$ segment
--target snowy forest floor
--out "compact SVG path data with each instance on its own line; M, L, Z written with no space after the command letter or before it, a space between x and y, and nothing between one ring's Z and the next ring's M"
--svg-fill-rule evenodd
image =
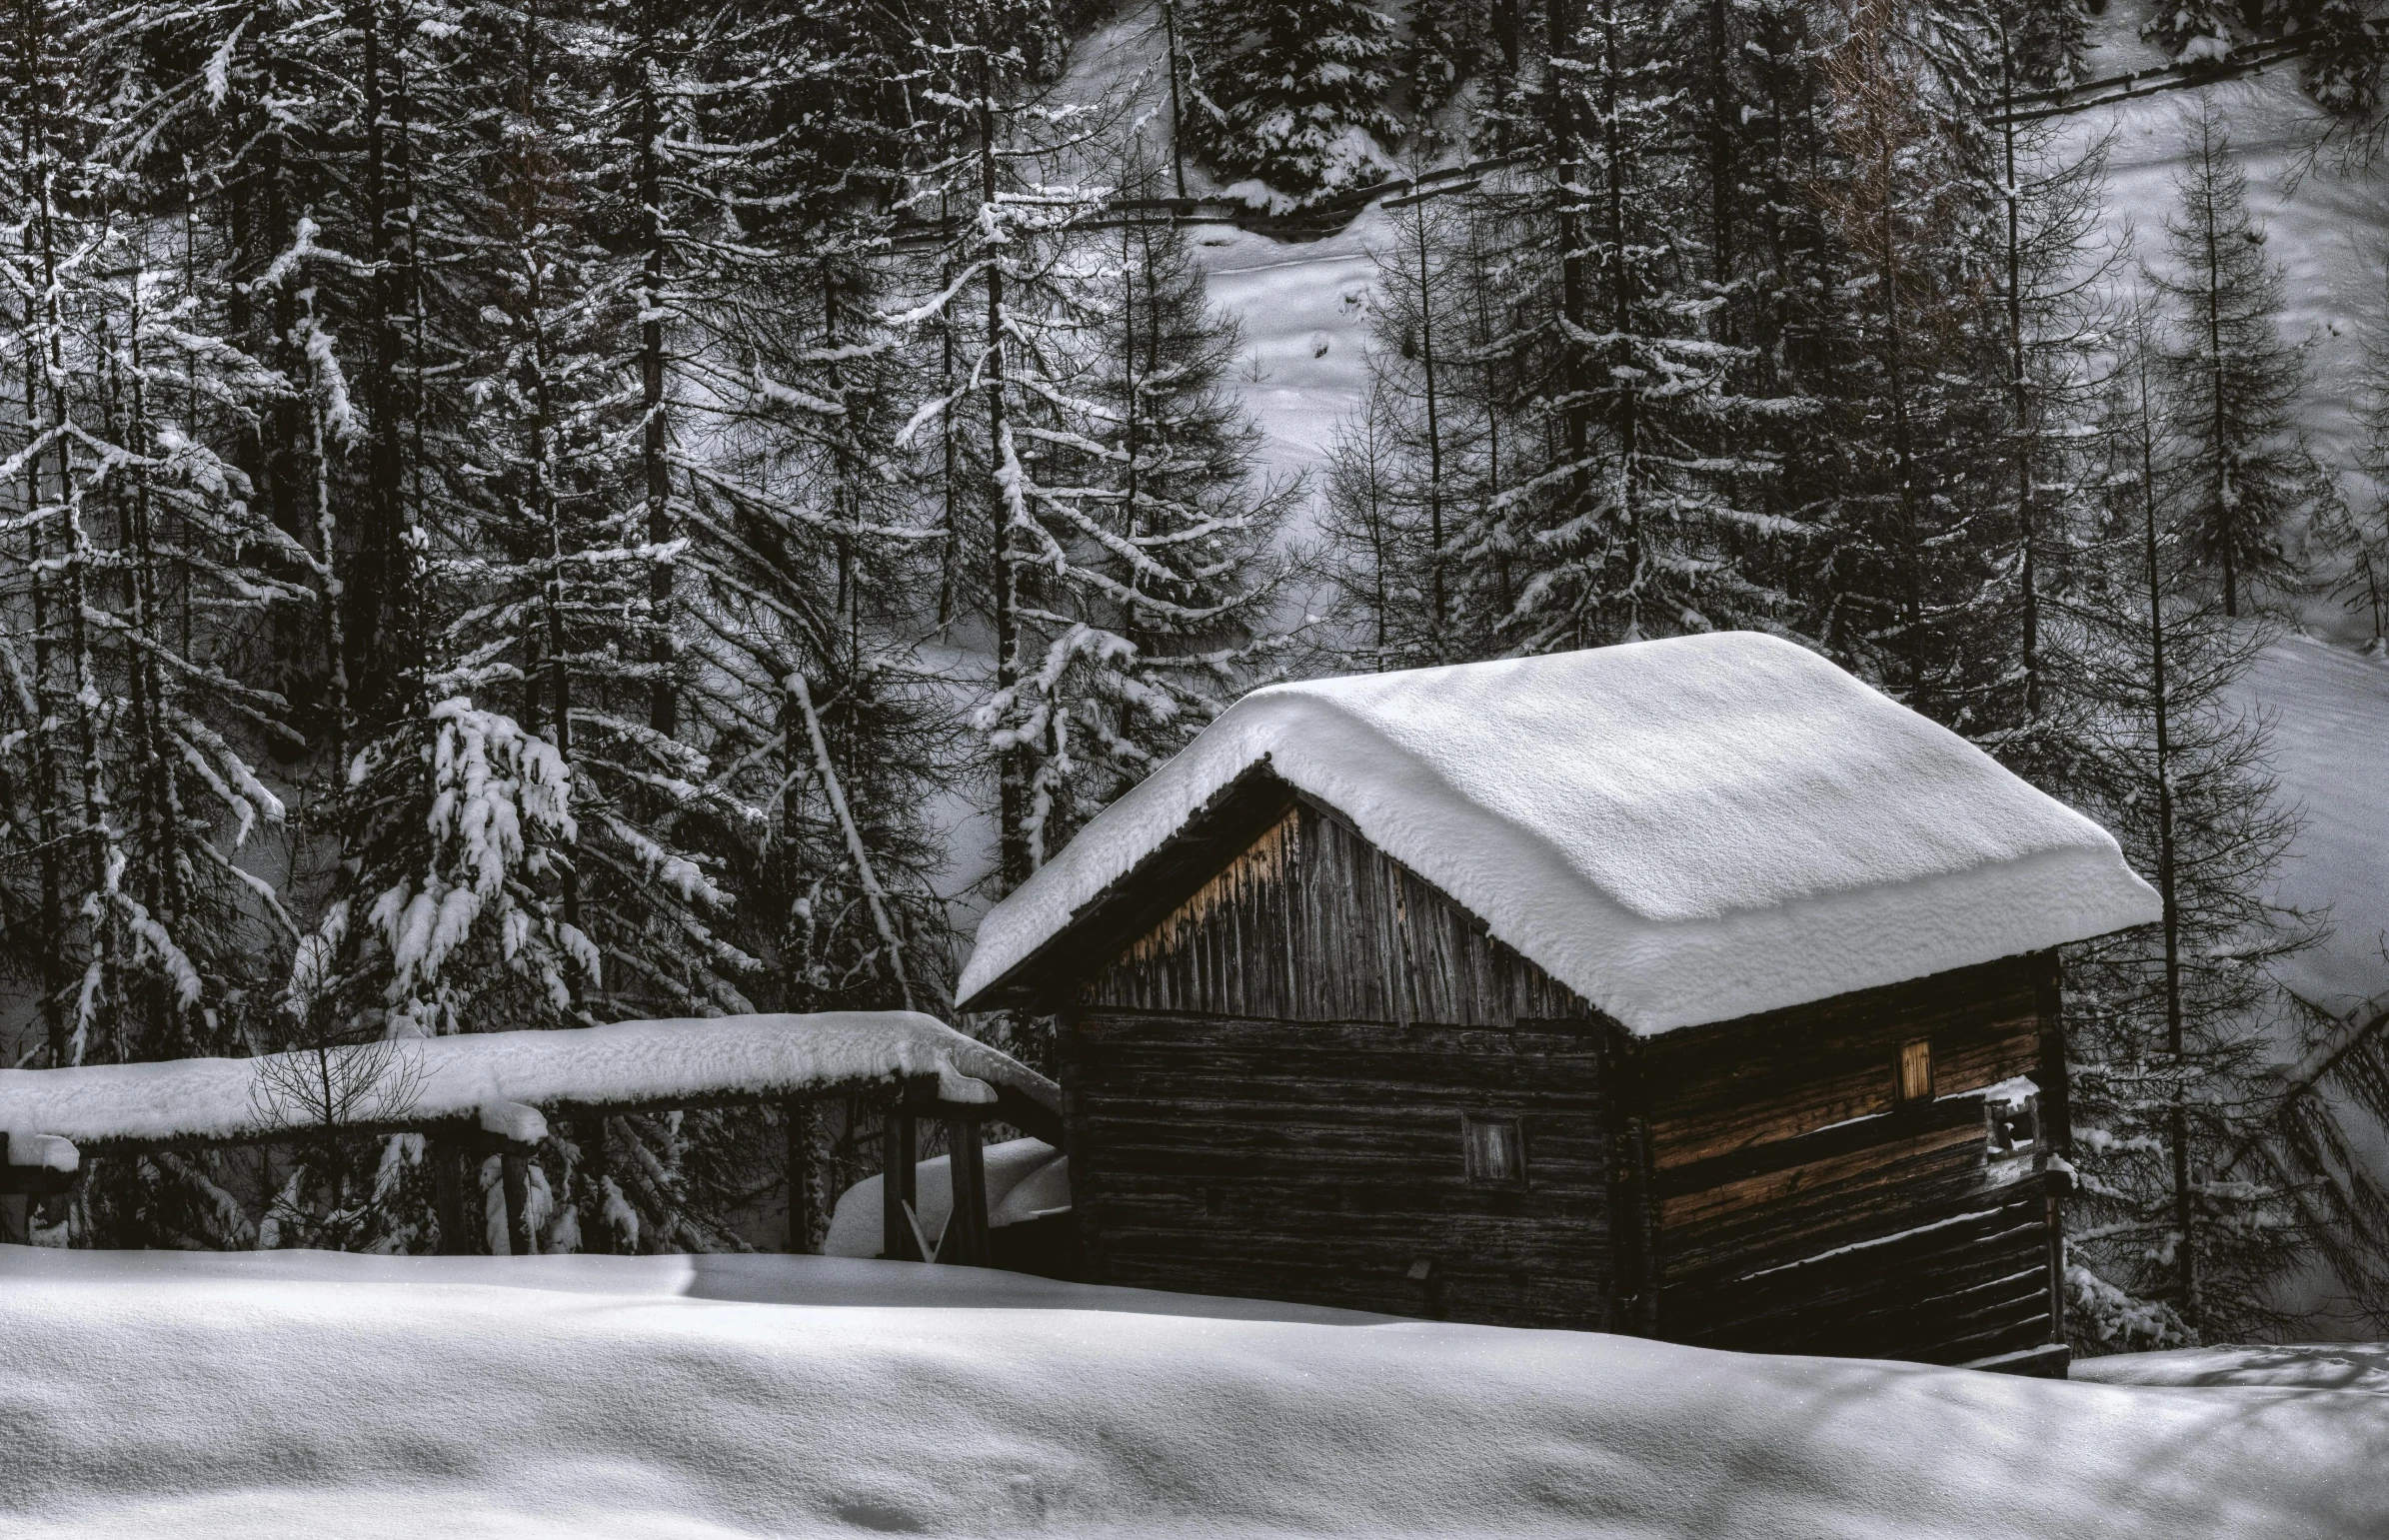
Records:
M2347 1351L2284 1349L2101 1361L2107 1384L2057 1383L1908 1365L1725 1354L1616 1337L1385 1320L1339 1312L1075 1286L958 1268L773 1256L386 1259L324 1254L57 1253L0 1247L0 1529L24 1539L105 1534L580 1537L777 1535L1639 1536L2350 1536L2389 1533L2389 1404L2376 1363L2351 1378Z

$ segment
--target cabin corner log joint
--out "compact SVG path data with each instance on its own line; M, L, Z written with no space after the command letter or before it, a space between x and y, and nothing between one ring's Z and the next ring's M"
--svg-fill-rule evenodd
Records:
M1711 1347L1895 1358L2062 1373L2060 1149L2068 1133L2055 945L2145 918L2142 886L2103 834L1929 724L1785 645L1741 637L1664 643L1259 692L1207 730L1236 744L1206 766L1203 739L1115 807L1081 836L1095 853L1058 872L1077 847L991 915L961 992L966 1009L1010 1003L1056 1013L1079 1242L1092 1281L1270 1297L1464 1321L1625 1331ZM1595 1001L1637 954L1628 945L1568 950L1569 905L1605 902L1597 849L1579 888L1520 869L1526 905L1480 851L1511 832L1493 819L1402 798L1403 751L1458 735L1438 795L1495 800L1510 787L1470 788L1467 762L1490 742L1581 760L1612 752L1619 725L1572 702L1614 699L1634 668L1731 663L1745 695L1705 704L1722 743L1697 747L1730 790L1736 736L1774 731L1758 702L1788 681L1862 728L1855 749L1975 782L1960 797L1998 796L2082 857L2060 880L2106 885L2051 922L2030 917L2047 876L1970 875L1952 900L1919 879L1841 944L1850 950L1804 973L1721 986L1671 962ZM1615 816L1594 762L1494 810L1566 823L1554 843ZM1792 852L1866 836L1848 821L1779 835ZM1318 695L1386 740L1321 729ZM1710 990L1670 1020L1666 987ZM1304 691L1315 698L1275 712L1248 707Z

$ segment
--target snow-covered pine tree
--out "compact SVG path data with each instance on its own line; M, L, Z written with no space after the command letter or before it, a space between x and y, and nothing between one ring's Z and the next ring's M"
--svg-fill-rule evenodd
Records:
M1039 506L1046 529L1036 628L1050 636L1036 688L1050 724L1051 766L1075 762L1069 784L1045 782L1042 834L1047 850L1059 848L1080 823L1167 759L1239 694L1272 674L1286 644L1270 616L1283 566L1274 548L1301 490L1295 481L1264 483L1256 467L1261 436L1228 383L1241 338L1235 322L1212 308L1191 245L1175 220L1125 220L1090 247L1089 308L1069 392L1088 409L1057 435L1032 427L1056 468Z
M116 113L138 104L109 69L111 34L83 34L89 52L70 56L66 14L37 5L19 12L6 92L21 117L0 191L4 287L15 302L0 369L20 416L0 474L9 538L0 550L0 791L6 805L0 867L33 891L8 905L11 940L47 947L34 979L42 1039L21 1056L35 1063L117 1062L242 1049L264 1036L276 955L293 938L275 888L243 867L240 846L284 809L253 769L261 745L286 736L281 698L249 682L251 626L312 609L309 589L260 568L302 569L307 555L248 500L249 482L193 433L198 403L256 401L276 384L241 352L208 332L190 284L131 195L139 185L115 154ZM67 1237L110 1244L244 1244L244 1223L202 1159L91 1161L60 1217Z
M707 757L656 722L660 695L682 688L657 592L681 542L653 540L644 363L649 245L604 194L615 174L638 175L610 154L620 116L638 114L637 80L628 102L607 90L616 60L657 56L636 31L625 39L603 11L561 8L530 13L474 13L454 45L475 67L456 104L467 128L441 168L460 195L454 248L475 315L475 348L465 356L459 465L434 518L468 535L436 553L431 575L451 592L431 700L482 715L492 735L516 732L549 745L570 792L550 850L523 894L571 967L533 975L506 1027L745 1009L750 960L721 929L731 898L683 830L692 818L722 819ZM557 1143L548 1187L579 1199L555 1206L553 1244L628 1242L628 1234L574 1234L586 1207L624 1213L589 1193L587 1177L603 1171L628 1193L645 1244L708 1248L726 1243L719 1183L692 1177L691 1161L711 1145L708 1119L629 1117L608 1121L619 1138ZM618 261L603 241L616 235L637 255Z
M1411 0L1407 8L1407 34L1397 48L1393 73L1405 96L1407 113L1415 134L1440 142L1447 139L1464 143L1469 135L1438 126L1437 120L1478 74L1486 57L1488 18L1483 0Z
M1840 255L1829 266L1832 299L1819 315L1822 375L1809 389L1821 408L1805 452L1831 458L1817 482L1815 567L1800 578L1808 629L1830 654L1918 710L1972 737L2003 727L2017 613L2010 505L1998 499L2006 330L1991 299L1999 227L1987 153L1975 123L1986 34L1966 12L1913 12L1875 0L1860 0L1842 10L1822 71L1828 127L1827 157L1808 183Z
M2025 88L2042 89L2070 86L2083 78L2088 41L2089 13L2084 0L1998 0L1994 18L2006 32L2014 76Z
M685 263L674 303L679 414L700 427L672 451L672 477L689 485L687 569L701 581L679 627L691 660L685 708L739 818L695 836L725 862L727 884L741 896L732 931L764 965L753 992L779 1009L939 1005L945 990L946 918L928 879L941 854L926 811L946 765L953 728L913 644L930 628L942 535L894 442L908 373L900 342L880 318L888 197L901 180L905 127L884 112L903 63L873 10L859 5L794 14L763 6L716 35L696 57L675 183L687 190Z
M922 170L913 200L949 233L938 249L920 254L920 299L895 313L896 324L938 349L941 362L900 433L900 444L932 457L958 581L952 618L983 619L993 668L971 716L996 781L997 889L1008 892L1043 862L1045 817L1074 770L1069 719L1057 714L1049 692L1080 658L1066 642L1097 641L1071 614L1072 554L1056 527L1075 537L1073 489L1059 483L1061 455L1093 440L1095 404L1074 391L1077 356L1100 336L1101 320L1075 225L1099 195L1064 179L1100 141L1101 125L1050 98L1028 74L1012 35L1022 19L982 4L930 50L937 159Z
M2142 26L2142 36L2177 60L2187 63L2220 61L2228 56L2234 45L2230 12L2246 8L2226 0L2174 0L2174 3L2154 6Z
M1203 0L1186 9L1196 51L1203 62L1200 78L1206 110L1191 121L1199 158L1224 178L1255 181L1278 194L1299 200L1377 181L1385 173L1384 149L1398 138L1398 127L1385 105L1395 66L1394 41L1388 17L1362 0Z
M2175 181L2181 206L2165 219L2167 265L2149 272L2149 284L2165 301L2168 323L2162 362L2168 417L2181 439L2198 492L2177 511L2187 553L2218 582L2225 616L2238 617L2267 587L2278 588L2297 579L2300 563L2289 543L2297 519L2318 497L2319 473L2296 432L2293 409L2306 381L2305 351L2281 337L2282 279L2245 204L2245 178L2217 105L2204 98L2184 117L2184 168Z
M2266 1072L2300 1025L2267 967L2317 938L2312 926L2271 902L2274 874L2296 825L2274 796L2262 727L2227 699L2264 636L2225 615L2174 515L2176 499L2198 496L2198 466L2185 462L2165 414L2164 363L2142 331L2121 353L2107 410L2104 509L2079 558L2088 580L2071 588L2061 609L2066 708L2084 716L2086 753L2068 788L2118 836L2133 867L2149 875L2163 903L2160 923L2072 947L2066 959L2072 1153L2079 1180L2069 1225L2069 1331L2084 1352L2239 1338L2287 1324L2278 1290L2320 1235L2300 1192L2310 1178L2268 1159L2260 1147L2280 1103Z
M1543 263L1539 395L1552 455L1535 470L1531 512L1519 520L1517 598L1506 623L1515 646L1535 651L1770 622L1775 596L1738 570L1742 545L1767 525L1743 506L1768 466L1738 451L1734 429L1752 407L1727 385L1743 354L1708 335L1702 254L1691 237L1706 209L1700 182L1668 121L1682 88L1683 64L1666 44L1658 15L1620 0L1595 0L1564 38L1546 108L1557 139L1558 183L1552 206L1557 251Z

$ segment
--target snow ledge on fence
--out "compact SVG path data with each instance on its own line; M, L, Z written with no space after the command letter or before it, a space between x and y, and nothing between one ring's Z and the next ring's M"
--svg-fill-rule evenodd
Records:
M937 1076L943 1100L989 1104L1008 1086L1051 1110L1060 1108L1059 1087L1012 1057L920 1012L851 1011L634 1021L571 1029L503 1031L342 1047L351 1094L340 1121L370 1128L463 1119L508 1136L532 1141L546 1132L540 1106L672 1105L717 1099L797 1096L899 1076ZM251 1058L199 1058L150 1063L0 1070L0 1126L14 1151L46 1136L88 1146L248 1139L320 1123L284 1074L302 1055L280 1054Z
M1348 816L1366 838L1486 921L1492 934L1640 1034L1733 1018L2050 947L2156 919L2157 900L2100 826L2019 779L1977 748L1798 646L1754 633L1723 633L1512 660L1273 686L1239 700L1171 762L1092 820L1069 845L985 918L957 996L969 1007L1192 821L1230 781L1260 766Z

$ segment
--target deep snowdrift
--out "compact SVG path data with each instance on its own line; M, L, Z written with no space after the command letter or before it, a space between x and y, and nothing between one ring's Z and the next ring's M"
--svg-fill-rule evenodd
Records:
M2389 1398L2358 1391L2068 1385L1874 1363L1736 1356L1601 1336L1405 1323L1313 1310L1089 1289L947 1267L787 1258L359 1259L306 1254L97 1256L0 1251L0 1528L13 1536L710 1537L898 1532L983 1535L1898 1537L2356 1536L2389 1533Z

